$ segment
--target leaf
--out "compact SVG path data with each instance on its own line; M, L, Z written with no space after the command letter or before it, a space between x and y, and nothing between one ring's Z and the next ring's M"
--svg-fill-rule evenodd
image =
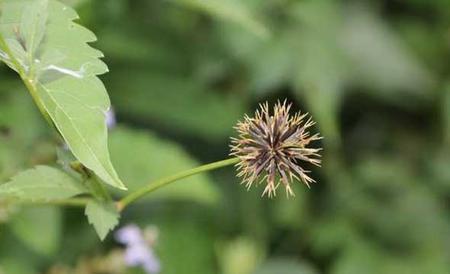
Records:
M0 181L2 182L6 180L16 173L21 167L23 158L23 154L22 151L19 152L12 147L5 145L0 145ZM7 144L4 139L5 138L0 138L0 142L3 144Z
M240 1L232 0L225 1L221 0L175 0L180 4L200 10L210 14L214 16L237 24L250 31L256 35L262 38L267 38L269 35L269 31L262 23L255 19L253 14L251 14L250 9L241 2Z
M89 191L78 181L64 172L55 168L46 166L37 166L37 167L20 173L12 178L8 183L2 184L0 186L0 197L10 197L26 201L34 201L39 200L46 201L66 199Z
M201 136L209 140L213 139L222 141L233 133L232 128L244 111L244 100L235 100L231 94L223 94L219 91L209 89L192 79L171 74L145 70L128 69L117 70L107 76L111 78L111 93L116 102L115 106L118 112L135 118L139 121L154 121L172 131L186 133L196 136ZM158 98L158 100L149 100L149 98ZM126 94L123 90L127 90Z
M26 6L25 6L21 21L20 29L22 35L25 42L25 48L31 56L35 55L37 50L43 39L45 34L47 19L48 15L47 11L48 5L48 0L41 0L39 1L35 1Z
M241 58L246 58L250 57L248 61L250 66L250 73L251 79L250 84L252 89L257 93L265 94L271 92L275 92L280 87L291 81L295 70L295 59L288 53L295 51L293 44L293 38L296 38L290 32L286 31L281 33L257 47L250 50ZM235 43L242 49L242 39L238 39Z
M0 19L0 34L4 39L12 56L8 56L6 48L0 51L0 58L12 68L18 72L27 84L37 104L42 106L57 128L78 160L88 168L92 170L108 184L121 189L126 189L113 167L110 160L107 144L107 131L105 114L110 107L110 102L104 86L97 76L108 71L107 66L98 58L103 57L101 52L91 47L86 43L96 41L95 35L83 27L73 22L78 16L73 9L54 0L26 0L22 1L4 0L1 3L2 13Z
M29 247L34 251L49 256L54 254L58 251L60 238L62 233L62 218L61 209L53 207L38 207L32 208L30 207L23 210L12 218L10 225L13 232L18 237Z
M296 92L300 100L306 100L315 120L320 128L321 133L326 137L323 141L329 143L326 145L333 145L339 142L338 121L338 113L345 85L349 76L347 66L348 61L338 42L339 40L339 29L341 16L339 7L336 3L329 1L304 1L298 3L292 11L292 13L302 26L290 35L297 37L297 56L295 73L297 74L293 83L296 88Z
M364 86L373 89L378 93L388 99L392 99L393 91L403 90L407 91L409 96L413 95L422 98L426 95L433 82L433 80L429 72L407 46L401 40L384 19L379 16L368 7L359 6L346 9L345 20L341 32L344 49L352 62L351 68L354 74L354 80ZM404 102L404 93L397 99Z
M96 200L92 200L86 205L85 215L87 216L89 223L93 225L100 239L103 241L107 235L110 230L111 230L118 224L120 216L115 207L113 202L109 202Z
M118 169L127 181L130 191L134 191L144 186L153 180L167 176L176 172L192 168L200 164L193 159L180 147L174 143L160 139L148 132L133 130L119 127L115 129L111 136L111 151L113 160ZM217 203L219 196L219 192L209 179L208 175L202 174L184 179L160 189L148 196L153 199L158 198L168 199L167 198L196 201L201 203L212 204Z

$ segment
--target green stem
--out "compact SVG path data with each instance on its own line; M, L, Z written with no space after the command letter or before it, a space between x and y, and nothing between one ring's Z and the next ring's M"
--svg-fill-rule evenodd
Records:
M21 78L33 99L37 106L39 110L51 127L54 127L54 125L39 97L37 92L36 83L34 77L30 77L17 60L12 53L8 45L2 35L0 33L0 49L3 49L5 53L9 58L12 64ZM32 65L30 64L30 70Z
M3 50L14 66L19 74L19 75L23 75L25 74L20 64L14 57L5 40L1 34L0 35L0 49L4 49Z
M220 161L219 161L204 165L191 169L180 172L171 176L159 179L150 183L146 186L136 191L131 193L123 198L117 202L117 209L120 213L126 207L135 201L152 192L160 188L182 179L201 173L217 169L237 163L240 160L237 158L232 158ZM81 207L85 207L92 198L86 197L80 197L78 198L73 198L61 200L49 201L18 202L27 205L54 205L58 206Z
M117 208L119 212L121 211L130 204L140 198L162 187L170 184L174 182L185 178L190 176L204 172L213 170L227 166L232 165L238 162L238 158L232 158L204 165L188 170L180 172L171 176L159 179L150 183L146 186L136 191L131 193L123 198L117 202Z

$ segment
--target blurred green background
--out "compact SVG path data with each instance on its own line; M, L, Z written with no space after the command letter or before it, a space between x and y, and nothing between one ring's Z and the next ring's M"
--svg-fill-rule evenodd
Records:
M318 182L310 190L300 183L295 184L296 199L287 199L281 194L275 199L260 198L262 187L248 191L239 185L232 167L187 179L154 193L125 211L120 224L137 223L143 228L149 225L157 227L159 235L155 249L163 267L163 274L271 274L450 273L450 0L320 1L267 0L75 0L65 2L74 5L82 18L80 22L94 31L100 40L94 46L103 51L111 72L102 77L108 89L119 125L110 131L110 150L118 172L131 191L151 180L204 163L226 158L233 125L246 113L252 115L259 102L289 99L295 108L312 114L324 139L323 167L312 171ZM8 206L0 201L0 274L53 274L144 273L137 269L124 270L115 266L120 248L110 235L102 244L80 209ZM56 162L56 139L38 112L17 76L2 64L0 70L0 182L5 181L25 167Z

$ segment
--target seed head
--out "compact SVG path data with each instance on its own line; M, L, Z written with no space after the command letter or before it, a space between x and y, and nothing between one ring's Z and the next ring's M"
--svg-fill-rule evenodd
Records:
M275 196L277 188L281 183L285 188L287 196L295 196L291 186L294 179L301 181L308 186L316 181L307 175L310 172L300 165L306 162L316 166L320 166L320 148L314 148L308 147L313 141L321 139L318 133L311 135L308 129L316 123L306 114L297 113L293 115L289 115L292 104L287 104L285 100L283 103L278 102L274 107L273 114L269 112L268 103L261 104L260 109L256 111L254 119L245 115L244 121L239 121L235 127L238 133L238 138L231 138L231 155L238 157L240 160L237 165L238 177L242 177L242 182L248 189L254 184L260 184L265 181L266 186L262 195Z

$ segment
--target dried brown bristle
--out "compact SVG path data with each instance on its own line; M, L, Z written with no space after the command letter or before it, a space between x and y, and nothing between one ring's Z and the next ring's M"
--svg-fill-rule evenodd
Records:
M237 165L238 176L242 178L242 182L248 188L257 183L259 184L265 181L267 183L262 196L266 194L271 197L276 195L276 191L281 182L284 186L288 196L295 196L291 186L293 179L301 181L308 186L316 181L308 176L309 171L304 169L300 164L304 161L319 167L321 162L319 153L322 148L311 148L307 147L314 141L322 138L317 134L311 135L308 129L316 123L306 114L297 113L293 115L289 115L292 104L287 104L285 100L283 103L278 102L274 107L273 116L269 112L268 103L261 104L260 109L256 111L254 119L245 115L244 120L239 122L235 127L240 137L236 138L232 138L231 155L238 157L240 160Z

